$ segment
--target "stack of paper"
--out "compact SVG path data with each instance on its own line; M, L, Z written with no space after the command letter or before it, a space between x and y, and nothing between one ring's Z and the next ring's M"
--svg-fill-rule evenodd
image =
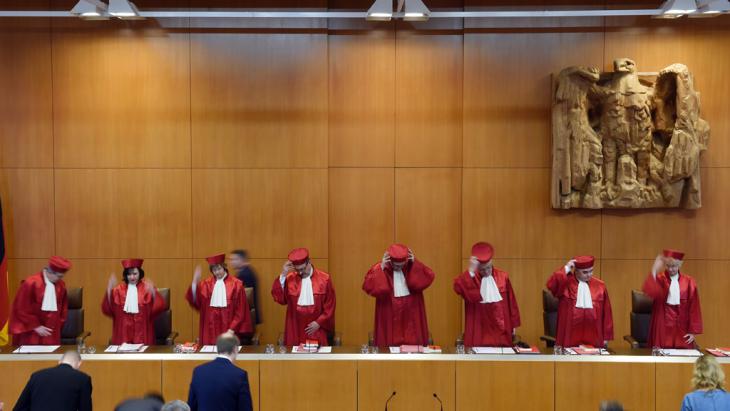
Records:
M476 354L513 354L516 352L510 347L472 347L472 351Z
M202 353L217 353L217 347L214 345L204 345L200 350L199 352ZM241 346L238 346L237 348L237 352L240 352Z
M517 347L514 347L515 352L519 354L540 354L540 350L536 346L532 346L529 348L524 348L516 346Z
M681 356L694 357L698 357L703 356L701 352L695 349L661 349L661 354L665 356Z
M128 344L124 343L121 345L112 345L108 346L105 350L106 353L134 353L143 352L149 347L142 344Z
M730 357L730 347L718 347L714 349L707 349L708 352L715 356L720 357Z
M61 346L57 345L22 345L12 352L15 353L52 353Z
M332 347L330 346L322 346L317 349L312 350L311 348L306 348L302 346L304 345L300 345L298 346L293 346L291 352L294 353L331 353L332 351Z

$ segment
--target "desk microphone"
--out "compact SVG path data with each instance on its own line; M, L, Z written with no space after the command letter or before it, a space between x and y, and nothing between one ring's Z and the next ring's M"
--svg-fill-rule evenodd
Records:
M442 401L435 392L434 394L433 392L433 397L439 402L440 406L440 410L443 411L443 405Z
M388 404L391 400L396 394L396 391L393 391L392 393L386 401L385 404L385 411L388 411Z

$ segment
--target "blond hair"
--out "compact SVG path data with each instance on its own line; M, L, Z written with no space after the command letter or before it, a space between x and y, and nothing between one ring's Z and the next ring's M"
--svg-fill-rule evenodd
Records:
M704 355L695 361L692 383L695 390L702 390L723 389L725 379L725 375L721 367L715 358L710 355Z

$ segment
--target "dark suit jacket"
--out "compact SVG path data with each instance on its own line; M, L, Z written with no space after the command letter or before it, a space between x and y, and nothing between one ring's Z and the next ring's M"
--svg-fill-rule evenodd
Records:
M61 364L55 367L44 369L33 373L20 396L13 410L18 411L91 411L92 407L91 395L92 391L91 377L80 371L73 369L70 365Z
M228 359L219 357L212 361L199 366L194 369L189 391L188 403L192 411L253 411L247 372L237 367Z

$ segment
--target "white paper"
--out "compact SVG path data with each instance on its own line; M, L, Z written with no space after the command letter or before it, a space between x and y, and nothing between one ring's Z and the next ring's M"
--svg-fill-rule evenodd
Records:
M109 353L128 353L143 352L150 346L139 344L126 344L129 346L134 346L139 345L139 348L133 349L123 350L124 344L122 346L116 345L111 345L106 348L104 352Z
M12 352L15 353L52 353L61 346L59 345L22 345Z
M202 353L217 353L217 347L214 345L204 345L200 350L199 352ZM238 346L237 348L237 352L240 352L241 348L241 346Z
M118 347L118 352L137 352L141 350L143 346L143 344L134 344L124 343Z
M105 350L104 352L111 353L115 353L118 351L119 347L118 345L109 345Z
M703 356L701 352L695 349L661 349L661 353L666 356L681 356L698 357Z
M391 346L390 348L389 346L390 353L395 354L399 354L400 352L400 347L398 346Z
M318 353L331 353L332 351L332 347L330 346L323 346L319 348Z
M476 354L513 354L516 352L510 347L472 347L473 352Z

